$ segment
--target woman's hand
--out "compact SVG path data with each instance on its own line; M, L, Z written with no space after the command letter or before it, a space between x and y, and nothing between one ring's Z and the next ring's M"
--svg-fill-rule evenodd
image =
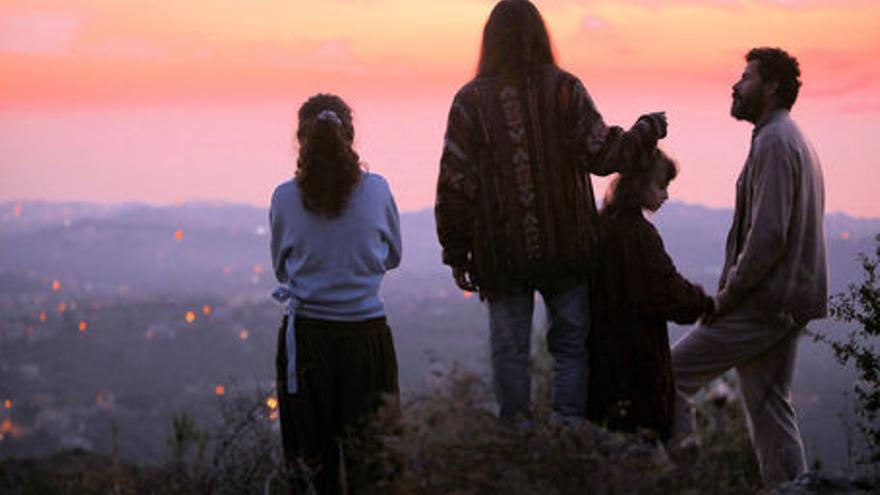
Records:
M477 287L474 281L473 276L470 270L464 267L453 267L452 270L454 279L458 287L464 291L473 292L477 292Z
M657 139L662 139L666 137L666 134L669 129L669 121L666 120L666 112L652 112L647 115L648 118L651 119L651 123L654 125L654 129L657 133Z

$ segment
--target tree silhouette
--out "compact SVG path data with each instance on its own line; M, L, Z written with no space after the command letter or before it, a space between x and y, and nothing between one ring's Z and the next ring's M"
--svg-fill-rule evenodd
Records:
M833 339L820 335L817 339L830 345L838 362L844 366L852 365L857 373L858 379L853 386L855 394L855 410L860 419L858 426L865 438L869 449L867 459L870 464L880 462L880 398L880 340L880 287L878 281L880 262L880 233L875 236L876 245L874 257L861 253L858 259L862 266L865 277L859 284L849 284L846 291L833 295L830 299L830 312L831 318L856 325L842 340Z

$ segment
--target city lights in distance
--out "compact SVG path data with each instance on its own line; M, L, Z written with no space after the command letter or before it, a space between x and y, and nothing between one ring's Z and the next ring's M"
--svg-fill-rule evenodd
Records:
M248 329L241 329L238 335L240 340L248 340L250 335L250 333Z
M52 291L56 292L60 291L61 287L61 284L59 280L56 279L52 281L51 287Z
M65 302L61 302L57 304L57 309L59 313L64 313L67 309L67 305Z
M849 240L850 238L850 233L846 231L845 231L841 234L841 238L844 240Z
M210 305L206 304L202 307L202 311L203 315L210 315L212 312L212 308Z
M78 323L78 330L81 332L85 332L88 328L88 323L85 321L83 320Z
M253 266L253 273L258 275L262 273L263 272L263 268L262 265L257 264Z
M269 411L268 419L271 421L277 421L279 418L279 403L277 398L273 396L268 396L265 403Z
M195 312L191 311L187 311L185 315L185 321L190 324L191 324L196 320L196 316Z
M184 237L184 233L183 229L177 229L174 233L174 240L177 241L182 241L183 237Z
M11 399L5 399L3 402L3 407L7 410L11 410L13 404Z
M225 388L223 385L217 385L215 388L215 394L218 396L222 396L226 393Z
M38 316L38 321L39 319L40 323L45 323L47 320L47 314L43 311L41 311Z
M16 203L13 209L13 216L16 218L20 218L22 214L22 204L20 203Z

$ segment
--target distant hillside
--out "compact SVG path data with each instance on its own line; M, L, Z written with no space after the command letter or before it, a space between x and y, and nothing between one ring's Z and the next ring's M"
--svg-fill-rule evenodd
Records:
M120 452L126 458L153 459L165 452L164 431L172 414L178 411L211 412L217 384L272 390L276 331L281 310L266 297L275 283L269 262L267 212L262 208L232 204L188 203L176 206L62 204L21 202L0 204L0 399L15 405L0 412L0 420L13 435L0 442L0 457L28 455L81 446L109 453L111 418L120 425ZM404 391L430 388L438 376L459 365L485 376L488 372L488 334L485 305L456 288L440 258L432 210L401 214L405 253L401 267L387 275L382 292L394 336ZM845 393L853 379L832 360L829 350L803 338L796 372L795 399L810 456L820 457L829 465L844 466L849 448L844 420L851 421ZM661 232L665 245L682 273L713 292L719 272L732 211L672 202L651 218ZM856 255L873 250L873 236L880 231L880 219L860 219L834 213L825 220L834 292L861 277ZM837 334L846 328L828 319L810 325L813 330ZM676 341L688 328L671 326L671 340ZM541 305L535 323L544 328Z
M268 253L268 217L266 209L242 205L210 203L187 203L174 207L157 207L134 204L114 206L34 202L0 203L0 272L24 273L40 277L62 278L75 284L99 290L110 287L129 286L129 290L151 293L223 293L253 286L254 275L271 283ZM662 234L667 247L683 273L712 286L721 266L726 233L732 216L732 211L671 202L652 218ZM834 287L839 288L858 272L852 263L857 252L870 249L873 234L880 232L880 219L859 219L837 213L827 216L826 227ZM401 215L405 254L401 271L426 274L449 272L440 262L440 250L436 241L433 214L429 209Z

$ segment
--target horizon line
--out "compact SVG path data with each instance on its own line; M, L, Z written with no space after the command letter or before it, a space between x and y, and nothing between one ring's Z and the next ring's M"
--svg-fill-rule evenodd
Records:
M16 205L25 206L29 204L52 205L63 205L96 206L109 208L128 207L147 207L161 209L171 209L186 206L208 206L219 207L228 206L247 207L268 210L269 205L260 205L255 203L226 200L217 200L190 198L190 199L167 203L161 203L138 200L121 202L86 200L59 200L37 199L0 199L0 210L10 206L14 209ZM665 204L699 208L715 211L733 211L733 205L727 206L716 206L695 202L690 202L677 199L670 199ZM875 217L858 215L841 210L825 211L825 217L841 215L859 220L880 221L880 216ZM412 209L400 209L400 214L416 214L434 209L431 204L420 208ZM601 206L597 204L597 208Z

